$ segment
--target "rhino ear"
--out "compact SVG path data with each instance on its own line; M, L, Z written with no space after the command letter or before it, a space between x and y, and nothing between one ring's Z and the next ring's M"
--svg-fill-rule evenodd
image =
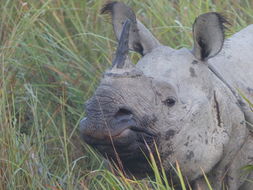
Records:
M124 3L120 2L110 2L106 4L105 4L103 8L101 10L101 14L105 14L107 13L111 14L112 18L112 21L115 34L118 40L120 40L120 37L122 30L124 22L128 19L131 21L131 25L129 35L129 48L141 54L142 55L144 55L152 51L152 49L153 49L159 45L159 43L157 40L151 33L142 23L137 20L135 15L131 8L125 5Z
M211 12L209 13L203 14L196 18L196 19L193 25L193 32L194 46L193 53L197 59L204 61L218 54L221 50L222 49L225 37L225 31L226 27L225 25L230 23L222 16L222 15L215 12Z

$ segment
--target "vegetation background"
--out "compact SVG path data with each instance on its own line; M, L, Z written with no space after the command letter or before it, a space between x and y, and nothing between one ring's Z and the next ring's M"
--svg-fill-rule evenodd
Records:
M1 77L0 82L0 190L39 189L149 189L148 181L153 183L155 189L169 189L168 184L160 182L162 176L157 175L155 179L149 179L142 181L132 181L122 176L118 177L104 169L103 161L91 150L85 150L78 136L78 123L84 115L84 103L92 94L104 70L110 66L116 43L109 17L98 14L105 1L101 0L0 0L0 73ZM137 16L153 33L161 42L174 48L186 47L191 48L192 44L191 26L197 16L204 12L215 11L224 13L229 19L231 23L228 35L235 33L249 24L253 23L253 0L147 0L143 1L131 0L125 2L135 10ZM134 60L138 60L138 55L133 53L132 56Z

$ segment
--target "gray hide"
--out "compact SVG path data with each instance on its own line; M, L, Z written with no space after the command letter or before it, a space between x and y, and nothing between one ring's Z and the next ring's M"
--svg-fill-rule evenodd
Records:
M103 12L111 13L115 32L119 43L119 47L129 48L143 55L135 67L127 56L127 51L122 51L118 48L114 61L115 65L119 64L117 60L124 64L119 68L115 66L105 73L100 85L91 99L87 102L86 107L87 118L82 119L81 125L81 132L85 141L110 157L115 149L119 152L116 157L121 159L123 165L134 175L138 176L138 170L144 169L144 173L150 173L143 168L147 168L140 156L139 148L145 149L144 138L148 145L152 146L152 136L156 141L161 157L163 166L169 175L172 166L178 161L184 177L188 179L194 189L208 189L203 178L203 171L208 177L214 190L220 190L224 187L230 190L253 190L253 184L247 182L247 178L253 180L253 174L243 173L241 168L248 164L253 164L253 140L252 133L248 130L245 119L246 115L252 121L250 109L246 102L243 102L243 107L238 103L238 99L242 100L238 94L238 90L253 103L253 24L224 41L224 32L226 21L222 16L216 13L207 13L197 18L193 27L194 46L192 51L185 48L177 50L161 45L145 27L137 20L131 9L122 3L113 2L105 5ZM209 68L221 75L222 79L218 78ZM111 149L108 144L114 144ZM122 43L127 40L129 44ZM132 24L129 30L129 22ZM123 55L126 58L120 59Z

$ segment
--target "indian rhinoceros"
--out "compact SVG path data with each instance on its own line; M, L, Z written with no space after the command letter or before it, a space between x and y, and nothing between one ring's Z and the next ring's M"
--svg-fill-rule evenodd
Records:
M253 24L224 41L224 32L227 22L223 16L215 12L206 13L199 16L193 24L193 37L194 45L192 50L184 48L178 50L162 45L136 17L132 10L122 2L109 2L102 9L102 13L111 13L114 30L119 43L111 68L105 72L100 84L91 98L86 104L86 116L80 123L80 130L84 141L95 148L109 159L119 162L128 173L138 177L142 177L152 173L145 156L150 150L154 152L155 142L160 155L162 165L168 174L172 172L172 167L177 161L184 176L190 183L193 189L208 189L203 176L205 172L214 190L220 190L225 187L230 190L253 190L253 184L247 181L253 180L253 173L242 173L242 167L253 163L253 136L249 129L253 119L249 104L243 100L242 95L253 102ZM129 50L135 51L143 55L136 65L132 64L128 55Z

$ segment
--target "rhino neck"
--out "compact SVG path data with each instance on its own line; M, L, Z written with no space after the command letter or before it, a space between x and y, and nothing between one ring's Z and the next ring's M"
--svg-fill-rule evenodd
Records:
M246 126L247 126L249 130L252 130L253 122L253 113L249 105L239 93L224 79L221 75L212 65L208 64L208 67L211 72L229 89L237 101L237 104L240 109L244 114L245 120L247 122Z

